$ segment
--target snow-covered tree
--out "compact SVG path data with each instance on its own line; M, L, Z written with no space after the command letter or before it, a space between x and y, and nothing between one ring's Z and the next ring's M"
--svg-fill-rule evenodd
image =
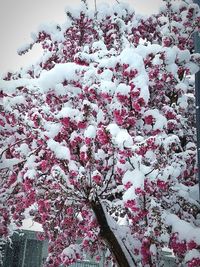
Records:
M200 8L190 0L184 1L165 1L158 14L147 17L138 16L127 4L116 4L113 8L106 5L99 6L96 12L91 12L85 2L79 10L67 12L67 23L60 25L42 25L33 37L33 43L18 51L23 54L36 43L40 43L43 49L43 56L36 64L17 73L8 73L0 82L1 109L0 114L1 136L0 146L1 150L0 227L1 241L6 240L27 216L42 224L44 232L39 238L49 238L49 255L45 266L58 267L61 263L67 266L79 259L86 253L98 256L100 251L105 251L107 259L122 267L145 266L162 266L162 249L168 247L172 249L176 257L177 266L200 266L200 208L197 179L194 80L193 76L199 70L200 56L194 52L193 41L193 33L200 29Z

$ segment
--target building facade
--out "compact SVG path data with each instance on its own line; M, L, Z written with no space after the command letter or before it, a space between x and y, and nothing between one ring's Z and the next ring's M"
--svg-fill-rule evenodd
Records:
M3 267L42 267L48 254L48 240L41 241L37 239L36 231L26 230L22 230L15 233L12 237L12 242L10 245L9 243L5 245L4 250ZM103 254L99 263L98 263L93 260L89 258L83 261L78 261L70 267L104 267L104 259ZM166 250L167 251L163 251L163 255L164 267L176 267L175 259L170 251ZM64 267L63 265L59 267Z

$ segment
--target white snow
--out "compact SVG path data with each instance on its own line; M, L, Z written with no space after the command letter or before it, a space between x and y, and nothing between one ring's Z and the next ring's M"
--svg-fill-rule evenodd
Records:
M44 127L47 131L44 132L44 135L49 137L50 138L54 138L59 132L61 128L61 124L59 123L46 122L44 125Z
M138 169L136 169L132 171L128 170L124 175L122 179L122 181L124 185L128 183L129 182L131 182L134 188L139 188L143 189L144 187L144 181L145 177L144 173L143 173Z
M134 48L125 48L118 57L121 64L127 64L133 69L137 69L139 72L143 67L144 65L142 57L139 54L135 53Z
M22 223L22 226L19 228L22 230L28 230L32 231L43 232L43 230L42 225L38 223L33 221L31 218L26 218L28 219L24 219Z
M128 188L123 195L123 199L125 203L127 201L130 200L135 200L136 199L135 188L132 186Z
M24 176L24 180L26 178L32 179L36 179L34 178L37 177L37 173L35 169L31 168L32 169L28 169L25 173Z
M191 187L189 187L189 194L192 199L199 201L199 185L197 184Z
M192 260L192 259L197 258L199 259L200 257L200 252L196 249L191 249L193 250L189 250L186 255L184 259L185 263Z
M49 71L43 70L39 79L38 80L39 85L41 89L43 92L47 92L58 84L64 81L64 80L71 81L77 80L77 72L84 68L83 67L78 65L77 64L68 62L69 63L58 64L52 69Z
M137 188L144 189L144 181L145 177L144 173L143 173L138 169L136 169L132 171L128 170L124 175L122 179L123 184L125 185L129 182L132 184L125 192L123 196L123 199L125 202L129 200L134 200L138 197L137 196L135 193L135 191Z
M79 251L80 253L80 246L77 244L72 244L66 248L62 251L63 256L66 256L70 258L71 259L75 258L76 260L76 255Z
M70 151L68 147L64 146L57 142L52 139L50 139L47 141L47 145L50 150L52 150L58 159L70 160Z
M121 129L117 134L115 140L116 144L121 148L126 147L130 147L134 144L133 143L132 137L131 137L126 129Z
M116 87L115 83L110 81L102 80L101 83L100 88L99 88L102 93L107 93L111 95L113 95L116 89Z
M174 63L166 65L166 69L169 73L173 73L173 76L174 74L176 78L177 77L178 65Z
M105 70L100 74L100 78L105 81L111 81L113 76L113 72L111 70L107 69Z
M165 51L165 63L168 65L173 64L175 62L177 54L177 50L176 47L173 47L173 50L171 47L167 48L169 47L166 47L162 49Z
M80 94L80 88L72 86L73 85L69 85L63 86L63 84L61 83L59 83L55 85L55 92L57 96L63 96L69 94L69 92L74 95L78 94L79 92Z
M31 85L36 87L37 83L36 79L34 79L20 78L22 79L14 80L7 81L0 79L0 86L1 90L7 94L10 94L15 93L17 88L20 87L26 87L30 89Z
M134 79L133 77L133 81L136 87L140 89L140 97L143 98L146 103L148 102L149 98L148 80L148 76L145 69L144 65L143 58L139 53L137 53L135 48L125 48L118 57L118 59L121 63L122 65L124 64L128 64L130 69L136 70L139 72L138 73ZM144 46L140 46L143 48L144 48Z
M0 163L0 168L12 168L13 166L18 164L23 161L23 160L15 158L10 159L2 158L2 161Z
M96 127L92 125L89 125L85 131L84 134L85 137L91 138L95 138L96 136Z
M116 91L115 92L116 94L119 93L123 95L128 95L130 91L130 86L127 85L123 83L120 83L117 87Z
M173 232L177 232L179 235L180 239L186 240L187 242L193 240L198 244L200 244L200 229L185 221L180 219L177 215L173 214L165 214L163 216L167 224L172 226L172 230Z
M19 146L20 147L15 150L20 151L20 153L24 156L26 156L30 151L29 146L25 143L23 143Z
M119 126L117 124L113 123L112 123L108 125L106 129L107 130L110 132L113 137L116 137L120 130Z
M106 46L103 41L99 40L100 41L97 41L92 44L92 48L95 49L107 50Z
M64 118L68 117L71 118L75 118L75 116L79 114L79 111L70 107L66 106L67 107L64 107L60 110L56 116L58 118Z
M3 99L3 103L4 107L8 105L8 106L13 107L16 105L25 104L26 102L25 97L23 96L17 95L19 96L11 97L4 97Z
M180 63L183 62L189 62L189 61L191 57L189 50L179 50L178 53L177 57Z
M189 62L185 64L185 67L189 69L190 70L190 74L192 75L198 72L200 68L199 67L198 65L193 62Z
M165 127L167 123L167 119L158 111L160 110L154 109L150 109L148 110L144 113L144 117L151 115L155 120L154 122L153 129L155 130L159 130L157 129L162 130L164 127L165 129Z
M103 149L99 149L98 149L96 154L95 152L95 159L98 160L104 160L106 158L106 154Z

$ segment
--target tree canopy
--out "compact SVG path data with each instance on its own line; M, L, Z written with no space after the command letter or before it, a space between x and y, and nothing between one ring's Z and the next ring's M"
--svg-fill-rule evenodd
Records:
M159 13L146 17L136 14L130 6L120 3L112 7L102 5L98 7L97 12L89 10L84 0L79 10L66 11L67 22L62 25L54 24L42 25L33 36L33 42L19 50L20 54L27 52L36 43L42 44L43 52L41 59L34 65L23 69L16 73L7 73L0 82L1 109L0 114L1 137L0 146L1 163L0 214L0 233L2 242L6 241L16 228L20 227L24 218L29 217L43 225L44 232L38 238L49 238L49 255L45 266L55 267L61 264L68 266L87 253L98 257L100 251L105 251L108 262L112 259L117 266L125 267L142 266L162 266L162 249L166 247L172 249L178 266L183 263L187 266L200 266L200 204L198 200L198 179L197 181L194 75L199 69L200 57L194 50L193 33L200 30L200 8L190 0L184 1L164 1Z

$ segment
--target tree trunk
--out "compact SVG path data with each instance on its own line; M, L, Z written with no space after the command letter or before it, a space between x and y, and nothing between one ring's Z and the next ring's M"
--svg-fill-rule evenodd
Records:
M121 245L117 239L115 235L109 225L106 217L105 212L99 200L91 202L91 206L100 227L100 234L102 238L105 242L106 244L109 248L115 260L119 267L129 267L138 266L132 257L132 261L134 265L130 264L128 260L124 250L123 250ZM128 255L129 254L130 257L130 253L126 247L124 246Z

